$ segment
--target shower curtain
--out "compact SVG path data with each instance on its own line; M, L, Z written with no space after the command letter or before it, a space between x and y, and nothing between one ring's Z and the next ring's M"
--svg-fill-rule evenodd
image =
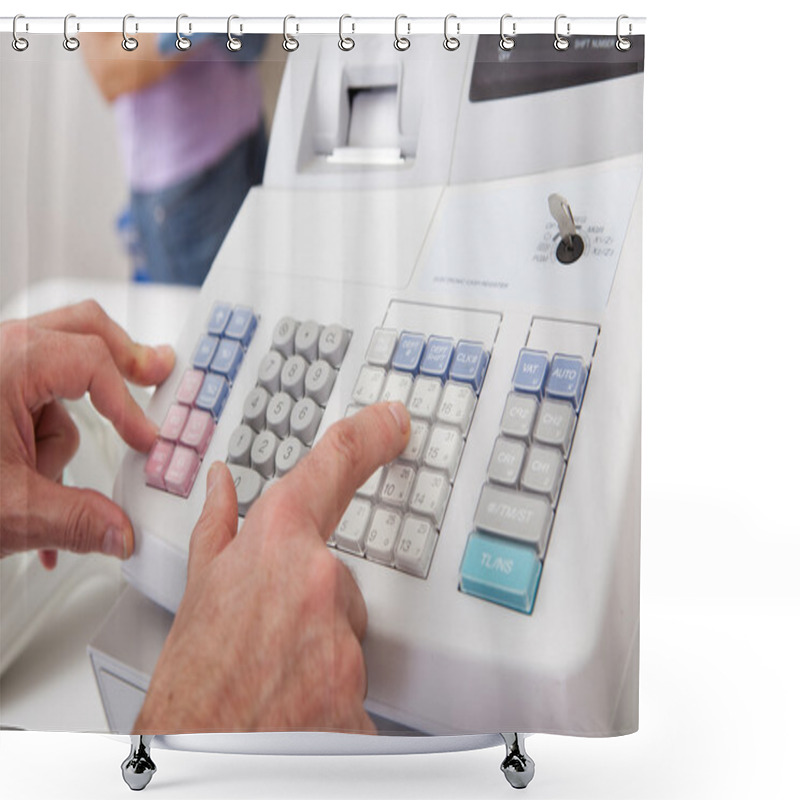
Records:
M227 33L139 33L132 18L115 34L66 32L32 39L25 49L2 41L0 296L3 322L31 317L27 332L54 327L103 339L121 376L155 382L132 371L104 313L146 344L170 343L176 354L155 390L131 388L154 426L144 439L119 438L132 414L98 403L56 390L30 404L34 440L43 407L66 407L81 435L80 450L52 481L105 494L125 514L117 537L90 539L91 520L53 517L46 545L15 532L10 513L35 516L6 471L3 478L2 725L22 728L154 733L257 731L321 731L443 735L517 731L610 737L638 728L642 139L643 36L569 34L517 34L510 20L498 33L467 34L450 18L440 34L415 34L398 18L392 34L362 34L343 18L336 33L306 34L288 17L282 34L246 34L230 19ZM58 317L34 317L72 303L83 303ZM3 338L2 362L12 364L12 339ZM4 421L3 446L16 432Z

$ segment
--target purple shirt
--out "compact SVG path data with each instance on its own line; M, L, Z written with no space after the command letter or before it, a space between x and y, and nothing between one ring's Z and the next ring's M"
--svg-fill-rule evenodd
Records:
M262 92L256 64L235 64L228 60L203 60L199 58L188 61L153 85L119 96L114 104L126 172L132 190L148 192L160 190L175 185L215 163L238 142L257 128L261 114Z

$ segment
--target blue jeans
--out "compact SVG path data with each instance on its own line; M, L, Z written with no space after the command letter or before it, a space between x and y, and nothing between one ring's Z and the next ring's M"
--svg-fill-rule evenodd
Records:
M136 231L137 245L142 257L140 269L146 279L160 282L201 285L250 187L262 182L267 149L266 133L262 122L257 131L237 144L216 164L172 187L152 193L132 192L130 204L131 217Z

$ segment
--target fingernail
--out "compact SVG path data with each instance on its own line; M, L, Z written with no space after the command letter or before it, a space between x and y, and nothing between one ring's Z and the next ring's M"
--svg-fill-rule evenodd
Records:
M111 526L107 530L104 536L101 549L104 554L114 556L123 559L127 558L126 538L123 532L115 526Z
M164 344L155 347L154 349L159 359L164 360L170 361L174 360L174 351L172 347L168 344Z
M408 412L405 406L401 403L396 401L389 404L388 408L394 419L401 433L405 434L409 430L410 424L410 420Z
M207 496L209 496L214 492L219 480L219 467L218 462L214 462L209 469L207 476L207 484L206 488Z

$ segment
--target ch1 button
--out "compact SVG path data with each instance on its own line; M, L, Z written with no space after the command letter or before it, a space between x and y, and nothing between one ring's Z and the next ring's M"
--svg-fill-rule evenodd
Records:
M470 534L461 565L460 585L463 592L529 615L533 608L541 574L542 564L531 547L515 542L487 535L477 531Z

